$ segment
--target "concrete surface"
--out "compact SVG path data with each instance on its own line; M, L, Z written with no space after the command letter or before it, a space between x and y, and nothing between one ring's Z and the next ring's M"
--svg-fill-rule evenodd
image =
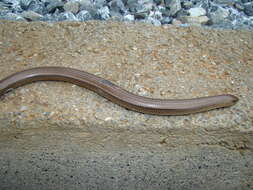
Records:
M252 152L243 150L240 151L230 150L220 146L200 146L168 147L165 145L159 145L147 148L145 144L135 145L119 142L120 146L113 145L109 143L104 143L103 139L92 140L87 138L87 134L79 130L74 130L68 131L67 130L49 130L27 131L21 134L10 135L1 140L0 164L1 189L81 189L111 189L115 190L128 189L211 189L252 189L252 170L253 166L252 157ZM109 142L115 142L115 139Z
M67 66L87 71L105 78L136 94L158 98L187 98L228 93L238 96L241 100L233 107L184 116L157 116L138 113L124 109L89 91L71 84L58 82L39 82L15 89L0 99L0 189L202 189L253 189L253 171L253 60L253 31L210 30L195 27L185 28L163 26L159 27L142 24L126 24L114 22L60 23L31 23L0 21L0 62L1 78L20 70L38 66Z

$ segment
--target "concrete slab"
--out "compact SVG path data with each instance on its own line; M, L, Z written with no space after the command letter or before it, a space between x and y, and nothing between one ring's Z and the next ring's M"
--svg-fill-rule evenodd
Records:
M1 78L20 70L40 66L65 66L80 69L110 80L129 91L144 96L156 98L188 98L229 93L236 95L241 99L234 107L184 116L156 116L129 111L114 104L90 91L71 84L59 82L39 82L21 87L8 93L0 100L0 169L0 188L5 189L51 189L155 189L253 189L253 171L253 66L253 31L210 30L196 27L184 28L173 26L156 27L145 24L128 24L113 22L91 22L83 23L73 22L53 23L0 21L0 62Z

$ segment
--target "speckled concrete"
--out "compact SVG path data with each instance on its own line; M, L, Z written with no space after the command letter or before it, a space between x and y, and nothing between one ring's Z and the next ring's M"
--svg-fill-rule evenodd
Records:
M27 131L22 134L21 133L0 139L1 152L0 153L0 175L1 179L0 183L1 189L70 189L101 189L105 190L138 189L174 189L178 190L185 189L208 189L212 190L219 189L225 190L244 189L252 189L253 185L252 174L253 163L252 158L252 152L248 150L234 151L218 146L189 146L179 147L155 146L147 148L144 144L132 146L126 142L124 147L115 146L108 143L104 143L102 139L96 139L96 141L91 141L87 135L79 130L50 130L50 134L45 130L42 129L35 132Z
M9 93L0 100L0 150L1 160L0 187L11 189L19 186L23 189L41 187L71 188L84 189L109 189L145 189L152 188L169 189L204 189L251 189L253 178L253 76L253 31L211 30L194 27L182 28L171 26L156 27L144 24L126 24L114 22L60 23L29 23L0 21L0 62L1 78L20 70L38 66L68 66L93 73L112 81L125 89L140 95L157 98L188 98L228 93L238 96L241 100L233 107L184 116L157 116L138 113L124 109L89 91L71 84L59 82L40 82L24 86ZM130 168L119 165L131 161L131 172L127 172ZM45 172L42 168L48 168Z

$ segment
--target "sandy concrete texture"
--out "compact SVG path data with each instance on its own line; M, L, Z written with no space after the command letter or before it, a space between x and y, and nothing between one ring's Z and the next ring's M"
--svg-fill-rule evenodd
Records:
M57 188L61 189L61 183L71 168L74 175L66 177L68 188L106 189L110 186L114 189L140 189L155 188L166 189L170 186L174 189L201 189L209 187L209 189L251 189L253 178L253 31L218 30L193 27L185 28L173 26L166 26L157 27L141 23L131 24L91 21L86 23L72 22L53 23L4 21L0 20L0 79L23 69L41 66L62 66L75 68L89 72L109 80L129 91L139 95L156 98L189 98L230 93L239 97L239 102L233 107L183 116L157 116L134 112L118 106L90 91L72 84L60 82L38 82L21 87L10 92L0 99L0 146L2 187L10 189L18 184L24 189L38 186L58 184ZM128 166L121 169L120 163L126 163L132 159L131 173ZM84 181L89 177L81 172L90 171L90 176L101 176ZM43 168L51 168L59 164L58 169L44 171ZM189 170L185 171L185 165L190 163ZM31 186L27 186L28 179L32 179ZM133 178L134 174L144 179ZM208 167L202 165L205 160ZM150 161L150 154L154 157ZM75 181L73 177L80 177ZM126 184L132 184L128 188ZM31 168L26 170L21 168Z
M22 87L11 92L0 101L0 131L20 130L44 127L79 128L87 132L105 131L110 132L128 132L149 133L162 135L161 140L165 142L167 137L174 139L175 145L178 145L178 136L184 136L182 143L208 143L213 144L226 143L233 148L252 148L252 136L253 126L253 33L249 31L233 31L211 30L196 28L158 27L141 24L129 24L96 22L80 23L28 23L1 21L0 30L0 57L1 78L18 71L36 66L63 66L72 67L92 73L108 79L129 91L144 96L158 98L189 98L228 93L238 96L240 100L236 105L230 108L214 110L209 112L184 116L156 116L138 113L127 110L116 105L90 91L71 84L59 82L39 82ZM242 135L240 140L238 134Z

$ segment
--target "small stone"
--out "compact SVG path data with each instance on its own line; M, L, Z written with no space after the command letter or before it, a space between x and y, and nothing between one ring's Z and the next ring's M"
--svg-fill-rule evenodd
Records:
M71 21L78 21L78 20L72 12L63 12L65 13L60 13L57 17L57 21L62 21L66 20Z
M27 10L32 2L34 1L32 0L20 0L20 5L23 10Z
M6 5L4 6L8 7L11 12L12 10L12 13L19 13L23 11L20 5L20 0L2 0L2 2Z
M181 8L181 1L179 0L163 0L165 1L165 5L168 9L169 7L170 16L174 16Z
M213 23L217 23L222 22L229 16L229 11L226 9L219 7L218 7L216 11L210 13L210 16Z
M63 8L64 8L65 11L72 12L74 14L76 14L79 10L79 8L80 4L78 2L74 1L68 1L70 2L65 3Z
M158 5L162 4L163 1L161 0L154 0L154 2L157 6Z
M244 13L248 16L253 16L253 2L249 3L247 3L244 8Z
M236 0L214 0L213 2L217 4L224 4L228 5L232 3L236 2Z
M80 6L80 10L89 10L90 8L91 6L92 8L92 4L90 0L80 0L79 2Z
M237 2L237 4L236 2L234 6L237 10L242 11L244 10L244 7L241 3Z
M168 17L163 17L161 21L162 24L171 24L172 20L172 18Z
M27 9L35 12L39 14L43 15L47 13L45 6L46 5L42 2L38 0L34 1L32 1L29 5Z
M136 0L127 0L126 4L127 6L128 9L129 7L130 12L136 12L136 8L138 5L138 1Z
M138 95L144 96L148 94L148 91L142 86L137 84L135 85L134 86L135 91L136 90Z
M182 24L182 22L181 21L177 19L173 19L172 22L173 25L178 26Z
M24 111L28 109L27 106L21 106L20 111Z
M129 15L126 15L123 17L125 21L134 21L134 15L127 14Z
M107 0L95 0L94 3L98 8L101 8L105 6L107 2L105 1Z
M154 18L150 17L148 17L146 21L146 23L149 23L154 25L155 26L161 26L161 22L158 20Z
M106 20L109 18L110 18L110 12L108 7L106 6L104 7L103 7L99 9L98 8L98 12L97 10L99 16L100 16L101 19Z
M112 1L108 3L108 4L110 8L110 10L114 11L115 12L124 12L125 11L125 7L123 2L121 1L123 0L112 0Z
M213 12L217 11L218 7L219 6L211 5L209 8L209 12Z
M4 19L11 20L22 21L26 21L23 17L13 13L7 13L4 17Z
M111 15L109 19L108 20L120 22L123 21L123 18L121 14L113 12L110 12L110 16Z
M154 18L158 20L159 20L163 19L162 12L161 13L158 9L157 11L151 11L149 16Z
M112 120L112 117L107 117L106 116L105 121L109 121Z
M54 13L57 8L60 9L62 9L64 5L64 3L60 0L51 0L47 6L46 7L48 13Z
M136 20L137 19L145 19L148 15L148 13L146 12L138 12L134 14Z
M183 2L182 3L182 7L186 9L188 9L192 7L193 5L194 4L190 1L185 1Z
M85 10L83 10L79 12L76 16L79 21L86 21L92 19L92 18L91 14L87 11Z
M202 24L207 24L209 20L210 19L206 16L193 17L189 16L184 16L179 18L182 23L197 24L197 25Z
M21 13L21 16L28 20L34 21L39 20L43 18L43 16L33 11L25 11Z
M43 114L44 116L49 118L53 116L55 113L56 112L52 112L48 111L50 112L43 112Z
M138 5L136 8L136 12L139 13L144 13L144 12L148 14L153 8L153 3L150 3L149 1L141 0L143 1L138 1L139 4Z
M4 3L0 2L0 12L8 10L6 11L10 10L9 9L8 5Z
M160 9L160 11L161 11L163 16L167 17L171 16L170 11L168 8L163 8L165 9Z
M177 17L175 18L180 19L182 17L189 16L189 15L188 11L182 9L177 13Z
M89 12L92 18L96 18L98 19L97 13L97 9L95 7L90 1L91 0L82 0L80 1L79 2L80 6L79 9L80 11L85 10Z
M198 8L192 8L188 10L188 11L190 15L189 16L195 17L202 16L206 15L206 10L200 7L196 7Z

